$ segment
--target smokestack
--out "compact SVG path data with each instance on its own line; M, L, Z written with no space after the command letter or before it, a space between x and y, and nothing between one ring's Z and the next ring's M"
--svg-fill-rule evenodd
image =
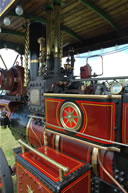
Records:
M43 37L45 37L45 28L42 24L38 22L33 22L35 23L31 23L30 26L30 80L33 80L31 81L35 80L38 75L39 62L38 58L39 60L39 49L38 38Z
M61 68L60 61L60 5L56 4L55 3L54 12L54 72L55 74L60 73Z

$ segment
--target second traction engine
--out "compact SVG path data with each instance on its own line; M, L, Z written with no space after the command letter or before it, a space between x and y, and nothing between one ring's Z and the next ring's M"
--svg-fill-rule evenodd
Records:
M60 28L59 5L55 5L54 16L54 43L52 39L52 33L53 27L49 25L52 20L51 14L48 14L46 28L39 22L27 23L27 30L28 30L26 42L29 38L30 44L26 49L26 53L30 52L30 68L29 70L27 60L25 67L18 66L14 66L8 70L0 69L0 89L6 91L5 96L1 95L0 100L1 115L0 120L1 125L5 127L8 126L15 138L19 141L22 146L22 151L18 152L16 156L17 188L18 192L51 192L102 193L115 192L119 193L128 191L128 107L128 95L124 87L118 94L112 94L104 82L98 84L98 78L92 78L91 72L91 68L88 64L81 68L81 79L78 80L73 77L74 57L73 52L70 52L71 62L70 70L68 65L65 70L61 66L61 58L60 58L62 46L60 43ZM80 89L87 79L93 86L93 92L89 91L87 86L84 91Z
M23 94L24 80L24 68L20 66L15 66L13 67L8 70L6 70L0 69L0 89L3 90L7 91L8 95L21 95Z

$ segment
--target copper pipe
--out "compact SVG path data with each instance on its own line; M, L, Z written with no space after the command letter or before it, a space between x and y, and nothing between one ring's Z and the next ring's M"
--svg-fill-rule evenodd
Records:
M111 175L104 167L100 159L100 150L98 153L98 160L100 165L102 169L109 178L120 188L123 193L128 193L117 181L117 180L114 179Z

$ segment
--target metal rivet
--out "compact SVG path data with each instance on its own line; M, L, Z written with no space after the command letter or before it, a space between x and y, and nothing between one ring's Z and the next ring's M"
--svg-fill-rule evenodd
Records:
M118 175L115 175L115 179L118 179Z
M124 178L120 177L119 180L121 182L125 181L124 180Z
M124 176L124 171L121 171L120 174L120 176Z
M115 169L115 173L118 174L119 172L119 170L117 169Z

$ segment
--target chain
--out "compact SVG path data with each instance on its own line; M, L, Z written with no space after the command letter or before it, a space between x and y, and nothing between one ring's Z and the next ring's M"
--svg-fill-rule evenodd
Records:
M29 77L28 72L28 62L29 48L29 26L30 22L29 19L26 19L25 22L25 65L24 80L24 86L27 87L29 79L29 78L28 75Z

